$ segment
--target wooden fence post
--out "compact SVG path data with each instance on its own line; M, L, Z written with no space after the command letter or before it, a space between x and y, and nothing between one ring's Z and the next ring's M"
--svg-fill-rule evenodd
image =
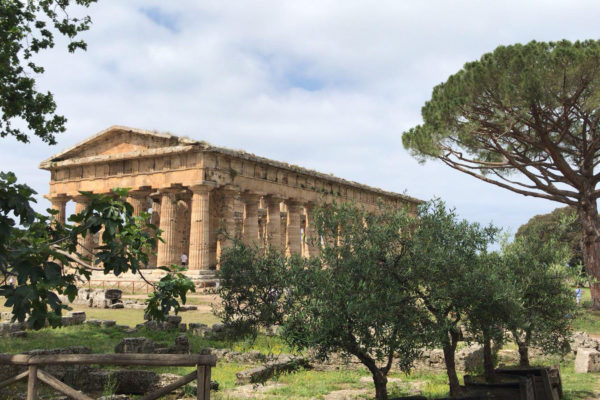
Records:
M38 367L35 365L30 365L28 368L29 372L28 379L27 400L38 400L37 392L38 382L37 375L37 371Z
M207 365L203 367L205 371L204 374L204 399L206 400L210 400L211 380L211 365Z
M208 400L205 396L205 377L206 367L202 365L197 365L197 400Z

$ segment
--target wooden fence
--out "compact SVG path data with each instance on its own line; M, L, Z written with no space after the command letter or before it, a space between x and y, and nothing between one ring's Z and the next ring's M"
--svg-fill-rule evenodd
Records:
M22 379L28 378L27 395L27 400L38 400L37 391L39 381L43 382L59 392L76 400L94 400L86 395L72 388L40 368L45 365L67 365L84 364L134 366L197 366L196 370L171 384L143 396L138 400L152 400L157 399L192 381L197 379L197 400L210 400L210 387L211 367L216 366L216 356L210 355L136 354L75 354L41 355L34 356L26 355L0 354L0 365L14 365L27 366L27 370L11 378L0 383L0 388L13 384Z

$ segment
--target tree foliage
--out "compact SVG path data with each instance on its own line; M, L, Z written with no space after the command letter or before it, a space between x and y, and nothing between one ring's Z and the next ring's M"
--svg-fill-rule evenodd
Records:
M559 353L564 350L570 334L569 326L575 312L565 264L568 249L556 241L563 233L559 228L549 241L538 236L520 236L512 243L503 245L502 252L489 251L489 246L497 240L500 230L492 225L484 226L461 219L441 201L436 199L418 206L416 218L410 218L402 212L389 210L370 215L349 204L318 207L315 218L318 234L323 244L319 257L304 259L297 256L285 257L276 251L247 247L240 243L224 253L221 262L222 285L219 291L223 302L221 316L234 333L255 335L259 329L275 324L281 326L281 334L286 341L300 349L312 348L322 359L337 351L356 356L372 373L378 398L384 398L386 381L392 358L396 357L406 371L422 346L443 348L451 394L456 396L461 391L454 363L456 347L464 329L468 339L483 344L485 376L492 381L495 362L491 345L500 346L506 339L506 332L511 331L519 344L536 345L546 352Z
M517 290L515 296L518 301L518 309L511 314L508 327L519 347L520 364L526 367L529 363L528 351L530 346L536 346L546 353L563 353L569 349L569 340L571 333L571 324L577 313L575 298L570 283L579 272L567 267L567 262L571 257L568 244L561 241L572 227L573 218L562 218L554 227L550 234L544 225L531 225L511 243L504 245L503 251L508 267L506 273L507 278L513 282Z
M443 348L451 395L457 395L461 391L454 363L456 347L461 336L460 326L464 324L467 311L474 301L479 301L474 297L478 294L473 288L481 288L469 279L480 262L480 254L486 252L489 244L494 241L499 230L493 226L484 226L459 219L454 210L450 210L440 199L419 205L417 226L408 248L411 279L416 285L417 294L424 305L431 323L430 328L435 340L434 344Z
M91 21L90 16L78 17L71 17L73 5L88 7L97 0L2 0L0 4L0 77L0 113L3 117L0 121L0 137L13 136L24 143L30 141L24 126L44 141L52 145L56 143L55 134L65 131L66 118L55 113L57 107L52 93L38 91L35 76L44 72L44 68L34 61L34 56L41 51L54 47L56 32L70 40L67 46L69 53L79 49L86 50L86 42L77 39L78 34L89 29Z
M219 291L222 298L224 319L233 327L276 323L280 324L283 338L298 349L312 348L323 359L336 352L355 356L368 368L374 378L377 399L387 399L387 375L395 359L403 370L408 370L428 338L423 325L426 321L414 295L413 282L408 278L410 269L405 266L405 251L413 221L403 211L385 210L372 215L350 204L322 206L315 213L317 231L324 243L319 257L307 259L296 256L286 258L269 249L264 256L259 249L250 249L242 244L237 244L223 255L221 262L222 285Z
M82 193L88 197L89 205L81 213L72 215L68 220L76 224L62 224L55 221L53 215L57 211L49 210L49 216L36 213L31 206L35 192L26 185L18 184L15 175L11 173L0 173L0 274L3 278L0 288L0 296L6 298L5 306L12 308L13 320L27 321L30 327L37 329L44 327L47 322L53 327L60 326L62 311L70 308L58 296L64 294L71 302L77 294L79 288L90 277L93 269L117 275L128 272L142 274L141 270L148 261L148 256L156 247L157 242L160 238L158 228L147 222L149 215L134 216L132 206L124 200L127 189L115 189L113 195ZM161 319L172 309L179 310L179 302L185 303L187 291L194 291L193 283L174 266L165 267L168 273L155 285L155 292L149 298L147 311L154 319ZM81 237L100 233L102 244L93 250L93 257L88 256L88 250L81 252L78 248Z
M509 278L508 267L505 256L497 252L483 252L478 255L477 261L467 273L464 278L472 290L469 296L469 304L464 311L464 321L466 330L471 340L483 345L483 366L485 379L489 382L494 381L495 358L493 352L492 344L500 348L506 339L505 334L509 326L509 322L520 313L518 292L520 285Z
M531 42L525 45L500 46L477 61L467 63L461 70L433 89L432 97L422 108L423 124L413 128L403 134L403 145L422 161L431 158L438 159L451 167L484 181L521 194L556 201L576 207L582 224L585 265L595 278L600 278L600 221L596 204L600 193L597 187L600 177L597 154L600 150L599 110L600 102L600 41L588 41L579 42L562 41L554 43ZM597 306L600 306L600 283L592 286L592 296Z
M559 244L566 244L570 251L568 265L573 268L577 268L583 265L583 241L581 224L577 217L577 212L575 208L569 206L558 208L547 214L536 215L519 227L515 235L516 238L523 237L538 237L543 243L552 240L557 240ZM556 237L556 232L560 232L560 236Z
M0 273L1 277L0 296L6 298L5 306L12 308L13 320L27 321L31 328L39 329L49 323L52 327L60 325L62 311L70 308L59 299L60 294L72 301L77 294L77 286L89 278L92 270L100 270L117 275L128 272L141 274L141 270L160 237L156 227L147 223L148 215L133 216L133 207L125 201L127 189L115 189L112 195L82 194L88 197L89 205L84 211L70 217L72 224L59 224L54 219L55 211L48 210L50 215L37 214L31 206L36 192L26 185L17 183L17 177L11 172L0 173ZM56 33L67 38L69 52L86 48L85 42L77 39L78 34L89 29L91 21L89 16L71 17L73 6L87 7L97 0L0 0L0 125L0 137L13 136L19 141L29 142L29 132L50 144L56 144L55 134L65 131L66 118L55 113L56 107L52 93L40 93L36 87L35 75L43 73L45 69L34 61L34 56L41 51L54 47ZM195 290L193 284L176 266L163 266L167 273L155 287L155 292L149 297L147 311L152 318L161 319L172 309L177 313L180 301L185 302L187 292ZM102 245L93 250L93 259L77 252L80 237L101 233Z

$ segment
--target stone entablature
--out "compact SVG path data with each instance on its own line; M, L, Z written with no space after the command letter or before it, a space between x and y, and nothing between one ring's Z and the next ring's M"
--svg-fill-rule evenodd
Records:
M162 230L166 242L159 245L157 264L178 263L181 253L189 254L190 269L205 269L216 264L220 250L229 244L230 238L218 233L220 227L247 242L268 243L273 246L308 255L311 251L306 244L306 235L314 231L311 227L310 209L318 202L353 201L375 211L379 199L390 205L415 207L420 201L404 195L385 191L318 172L256 156L245 152L212 146L204 142L167 134L118 126L114 126L42 162L40 168L51 171L50 191L47 197L59 212L58 219L64 221L66 201L75 200L78 208L83 208L79 191L90 191L96 193L110 193L116 187L132 188L129 199L137 213L143 211L152 211L153 219ZM84 247L95 245L88 236Z

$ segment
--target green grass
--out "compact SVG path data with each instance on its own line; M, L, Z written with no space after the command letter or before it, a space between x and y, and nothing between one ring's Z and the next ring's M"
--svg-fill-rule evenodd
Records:
M276 379L277 382L286 385L284 386L271 389L266 392L279 398L318 398L334 390L349 389L353 389L368 386L358 380L363 376L365 376L365 372L353 370L320 371L304 370L291 374L286 374L281 376Z
M399 378L403 381L399 383L393 382L387 386L390 396L405 396L414 395L414 388L417 387L421 392L420 394L429 398L436 398L448 396L449 389L447 376L445 371L414 371L410 374L394 373L389 376ZM459 380L462 381L462 374L459 372Z
M132 309L109 309L93 308L76 305L72 306L72 311L85 311L87 319L115 320L118 325L126 325L131 327L144 322L144 310ZM192 322L197 323L203 323L211 326L222 321L210 312L190 311L179 313L182 318L182 323L188 323ZM7 311L12 311L9 309L0 305L0 312Z
M573 362L561 363L561 375L563 386L563 391L564 395L563 400L582 400L595 398L600 390L600 373L593 373L583 374L574 372L574 367Z
M580 313L573 322L572 327L574 331L583 331L593 335L600 335L600 310L592 310L591 307L592 304L590 292L588 288L583 289Z
M179 332L153 332L142 330L134 334L127 334L119 328L104 328L88 326L76 326L54 329L49 328L38 331L29 331L27 338L0 340L0 353L16 353L37 348L50 348L80 345L91 347L94 352L103 353L110 353L114 351L114 346L125 336L145 336L157 342L172 344ZM326 371L302 370L292 374L283 374L268 382L271 386L275 383L280 385L257 390L256 398L262 396L274 399L318 399L333 391L340 390L362 390L362 398L372 399L374 395L374 388L368 372L362 368L357 370L349 369ZM390 397L414 394L416 388L427 398L445 397L448 393L447 378L444 371L416 371L411 374L391 373L388 388ZM573 370L573 357L560 363L565 395L564 400L582 400L591 398L600 391L600 374L576 374ZM279 337L258 336L254 341L225 342L208 340L188 333L193 352L198 352L207 347L227 347L242 351L257 350L265 354L287 352L291 351ZM254 366L220 361L212 371L212 378L219 383L221 391L214 393L214 398L220 400L235 399L236 373ZM152 369L158 372L166 372L184 375L192 371L192 367L164 367ZM543 364L552 365L561 360L555 359L546 359Z
M156 342L172 345L179 332L155 332L143 330L129 335L119 328L102 328L85 325L28 332L28 338L0 340L0 353L15 353L35 349L46 349L70 346L88 346L96 353L112 353L116 344L126 337L144 336ZM291 399L321 399L325 394L338 390L362 390L362 398L373 399L374 388L368 372L362 368L357 370L347 369L327 371L302 370L292 374L283 374L268 382L269 387L256 389L256 397ZM391 373L388 388L390 397L412 395L417 390L430 399L448 396L447 378L444 371L416 371L411 374ZM573 369L573 357L565 360L554 359L536 360L546 365L560 364L565 400L585 400L595 397L600 391L600 374L576 374ZM279 337L260 335L254 340L228 342L211 340L188 333L192 352L198 353L206 347L227 348L242 352L257 350L264 354L294 353ZM256 366L219 361L217 367L212 369L212 378L220 383L220 391L214 394L214 398L221 400L235 399L236 372ZM122 309L118 310L93 309L84 307L73 307L86 312L88 318L111 319L122 325L133 326L143 321L143 310ZM582 312L573 323L573 329L600 335L600 311L589 310L589 290L584 290ZM210 324L218 322L217 318L205 312L192 311L181 314L185 322L200 322ZM151 369L160 372L166 372L184 375L192 371L192 367L164 367ZM516 347L508 345L504 349Z

